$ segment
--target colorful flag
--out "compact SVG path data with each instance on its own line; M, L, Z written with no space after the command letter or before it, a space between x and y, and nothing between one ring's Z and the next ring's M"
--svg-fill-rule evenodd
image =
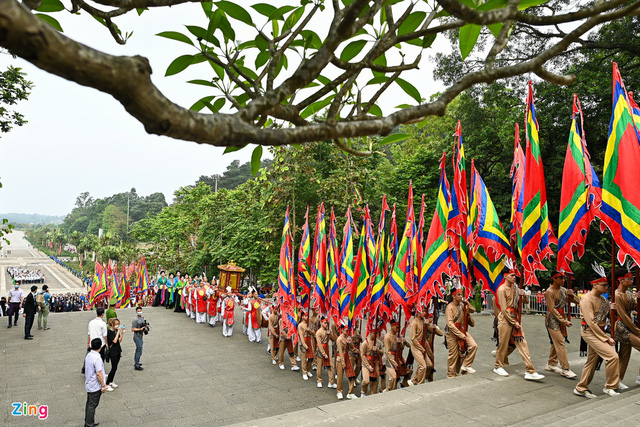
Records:
M609 136L606 150L602 186L601 220L609 229L615 241L619 248L617 256L619 264L624 264L627 254L631 257L636 264L640 264L640 181L637 175L637 169L640 162L640 145L626 91L616 63L613 63L613 108L609 131Z
M572 273L570 263L575 259L573 254L577 253L579 259L584 253L584 247L591 223L599 213L602 193L600 183L590 163L583 126L583 115L578 97L574 93L573 104L573 114L563 172L560 206L557 264L557 270Z
M344 319L349 317L350 298L350 291L354 280L353 261L353 240L351 224L352 223L351 212L351 208L349 205L346 215L346 221L343 233L343 240L341 248L340 261L339 290L337 310L339 319Z
M549 259L553 253L549 245L552 243L557 244L548 216L548 210L545 181L538 134L538 125L533 97L532 82L529 82L529 89L525 115L526 145L524 183L524 205L521 238L522 236L522 262L525 272L525 285L539 285L535 274L536 270L546 270L546 267L542 264L542 260Z
M390 298L394 305L394 310L398 307L402 307L408 319L411 315L411 309L409 305L409 300L411 296L413 267L411 260L411 248L414 232L415 222L413 206L413 193L412 184L410 181L407 209L407 219L403 234L398 248L395 252L393 267L390 276L389 290ZM395 223L395 215L392 215L392 234ZM397 241L394 233L392 238Z
M370 284L371 290L371 294L369 302L368 315L368 324L367 329L371 332L373 324L380 316L385 315L381 311L384 307L384 299L387 292L387 279L386 262L387 258L386 251L388 247L386 242L385 223L385 213L390 210L386 199L386 195L383 195L382 206L378 231L378 238L376 244L376 253L374 266Z
M314 256L314 263L313 272L311 278L311 282L314 286L313 296L311 303L311 307L317 309L319 313L326 314L327 278L327 246L324 203L321 203L318 212L318 223L316 252Z
M451 189L451 207L447 224L447 234L450 239L453 251L452 256L453 260L452 271L455 275L459 277L460 283L467 291L468 296L472 290L469 263L469 250L467 238L468 234L468 214L469 210L468 201L466 162L460 121L458 120L455 133L456 139L453 161L454 179Z
M143 293L149 291L149 282L146 261L143 256L140 261L138 282L139 284L139 290Z
M520 143L519 126L516 122L515 128L514 151L514 156L510 174L512 181L511 218L510 219L510 239L513 252L517 252L522 255L522 227L524 203L524 182L525 162L524 153Z
M444 274L451 276L451 258L446 230L450 208L450 202L449 185L446 176L445 166L446 156L445 152L441 159L440 169L441 174L435 209L430 228L427 238L421 274L420 287L418 300L419 304L427 304L431 297L437 292L441 294L440 287L443 283L442 276Z
M510 259L514 259L508 239L504 232L494 204L493 203L486 186L474 164L472 162L472 178L473 182L472 193L472 210L475 214L474 231L474 253L481 248L484 254L481 258L486 258L490 263L494 263L506 256Z
M298 257L298 286L300 294L300 304L303 311L308 312L311 289L312 255L312 251L309 230L309 207L307 206L305 217L305 223L302 229L302 235Z
M633 92L628 92L629 102L633 117L633 119L636 129L637 133L639 133L639 141L640 139L640 107L636 103L633 96Z
M106 272L104 268L100 263L96 262L95 267L94 281L89 295L90 303L92 306L101 298L105 297L109 291L106 276Z
M499 286L503 282L502 272L504 265L503 258L501 258L495 262L491 262L485 252L483 247L479 247L475 253L473 258L474 272L474 276L478 282L482 284L482 289L489 290L495 295Z
M364 212L364 222L361 235L359 240L358 251L355 263L353 281L350 293L351 297L349 315L350 325L352 326L357 320L362 319L364 309L367 305L367 296L369 296L369 280L371 273L367 260L369 249L369 236L373 235L369 209L366 205Z
M333 208L331 209L329 238L328 247L328 256L327 263L328 277L327 290L328 294L326 300L326 312L335 315L334 319L337 320L337 308L339 291L338 287L339 275L339 257L337 245L336 229L335 224L336 220Z
M289 205L287 207L283 229L279 263L278 286L279 284L278 294L282 301L288 301L293 305L297 304L294 286L295 281L293 271L292 249L291 234L289 216Z

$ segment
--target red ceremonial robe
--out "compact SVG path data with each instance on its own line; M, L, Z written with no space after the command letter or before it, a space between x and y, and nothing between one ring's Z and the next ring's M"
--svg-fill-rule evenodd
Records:
M197 304L196 311L198 313L205 313L206 311L206 290L203 288L198 288L196 291L196 300Z
M218 295L217 291L214 291L209 298L208 303L208 312L209 316L215 316L217 313L217 309Z
M227 298L224 303L223 305L224 309L223 318L225 323L230 326L234 324L234 315L235 303L233 299L231 298Z

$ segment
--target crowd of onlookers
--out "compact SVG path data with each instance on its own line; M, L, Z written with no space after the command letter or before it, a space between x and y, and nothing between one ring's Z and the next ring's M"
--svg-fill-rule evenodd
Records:
M92 278L89 272L85 272L80 270L77 270L63 261L59 259L53 255L49 255L50 258L58 264L68 270L72 274L76 277L80 279L84 282L86 286L90 286L92 282Z
M87 295L82 293L67 293L65 294L52 294L49 304L51 312L85 311L90 309L87 297Z
M44 283L45 278L44 274L40 269L34 270L30 270L25 268L19 267L7 267L7 273L11 276L14 281L27 284Z

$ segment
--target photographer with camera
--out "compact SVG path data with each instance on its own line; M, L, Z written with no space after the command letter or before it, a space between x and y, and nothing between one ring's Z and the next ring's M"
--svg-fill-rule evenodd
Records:
M143 340L143 334L146 335L149 331L149 325L143 317L142 307L138 306L136 309L136 316L133 321L131 330L134 334L133 339L136 346L136 349L134 357L134 370L144 370L140 362L140 358L142 354Z

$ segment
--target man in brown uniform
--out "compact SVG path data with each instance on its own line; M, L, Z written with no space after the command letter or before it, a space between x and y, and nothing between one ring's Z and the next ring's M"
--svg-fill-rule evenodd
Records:
M309 319L309 331L311 335L315 338L316 334L321 327L321 320L319 314L315 308L311 308ZM314 355L317 354L316 349L317 345L316 340L312 338L312 350ZM317 369L315 358L312 362L312 367L309 371Z
M504 368L508 364L508 356L517 348L525 364L526 373L523 377L527 380L539 380L545 377L537 373L535 368L531 361L530 353L528 347L521 325L518 320L520 315L519 294L519 289L516 283L516 278L519 273L517 268L506 269L503 275L504 279L497 291L498 302L500 307L500 312L498 316L499 345L497 351L495 364L493 372L501 376L510 376Z
M631 292L627 291L633 282L633 275L629 272L622 270L617 275L619 283L615 293L615 305L617 310L618 316L615 328L614 340L620 344L619 359L620 366L619 370L620 380L618 388L623 391L629 387L622 383L622 382L628 366L631 354L632 348L640 351L640 329L633 323L631 313L636 307L636 299ZM636 384L640 384L640 374L636 380Z
M426 350L423 346L424 330L424 312L417 310L414 317L411 321L410 328L410 344L411 352L418 365L413 378L414 379L407 381L410 386L424 383L425 380L428 363L425 358L429 359L426 355Z
M351 360L354 370L356 378L356 383L359 384L362 382L358 379L362 369L362 362L360 354L360 347L362 342L362 338L358 330L355 329L349 345L349 356Z
M405 362L402 356L402 352L405 346L408 345L406 339L397 337L400 324L396 321L392 321L390 325L390 331L385 336L383 341L386 359L386 364L389 381L386 391L395 390L397 386L397 380L399 376L407 375Z
M340 328L341 332L336 341L337 349L336 365L337 377L337 399L343 399L343 379L344 375L347 375L349 387L347 395L347 399L353 399L358 397L354 393L356 375L352 365L348 350L349 350L350 339L347 335L348 329L346 322L340 322Z
M279 356L278 360L280 369L285 370L284 363L283 364L285 349L288 353L289 357L292 371L297 371L301 369L297 364L294 356L293 343L292 338L289 338L289 327L284 321L284 317L280 316L280 324L279 347Z
M376 332L371 332L363 342L360 347L362 366L362 374L361 397L364 397L369 391L373 394L376 394L379 374L379 349L377 346Z
M280 331L279 327L280 319L279 307L275 304L269 317L269 331L270 349L272 364L277 364L279 348ZM282 369L285 367L283 365Z
M329 388L337 388L333 371L333 366L332 368L329 346L330 335L329 328L329 320L324 316L321 320L321 327L316 333L316 355L317 377L317 387L322 389L322 367L326 368L328 372Z
M567 378L572 379L576 377L576 374L570 370L565 343L565 338L567 335L567 328L573 325L567 318L565 312L568 302L568 292L566 288L562 286L565 280L565 276L563 272L556 272L552 274L552 284L547 290L544 295L548 310L545 321L545 325L552 342L548 362L544 370L559 373ZM560 361L560 367L557 366Z
M458 288L452 288L452 302L447 305L445 312L447 326L445 330L448 350L447 371L447 378L457 377L460 372L472 374L476 372L472 367L473 362L477 351L477 345L474 339L468 332L464 331L465 316L468 316L469 321L474 322L469 313L475 312L474 307L466 301L463 302L462 289Z
M593 286L592 290L583 296L580 302L581 326L581 336L588 345L588 356L582 371L580 380L573 391L575 395L591 398L598 397L589 390L588 386L592 380L600 356L606 363L605 373L606 377L606 383L603 391L612 397L620 395L617 391L619 380L619 358L614 348L615 341L605 333L603 329L610 312L610 304L602 295L609 287L606 277L600 277L590 282Z
M308 313L303 313L301 321L298 326L298 336L301 349L302 348L303 352L301 360L302 372L303 379L306 381L313 376L310 371L312 362L314 358L312 343L315 340L310 331L308 325Z

